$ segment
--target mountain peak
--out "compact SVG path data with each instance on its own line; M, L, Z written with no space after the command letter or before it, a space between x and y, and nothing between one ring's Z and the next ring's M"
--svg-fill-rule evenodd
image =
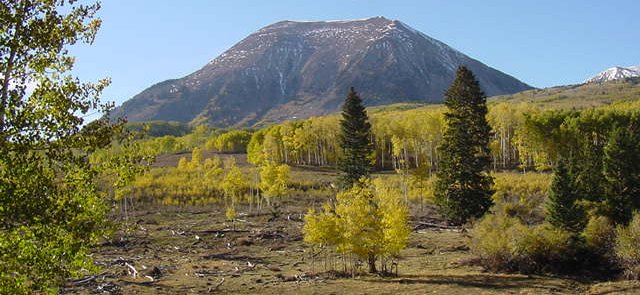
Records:
M584 81L584 83L599 83L611 81L621 79L633 77L640 77L640 66L633 66L627 67L615 66L604 71Z
M440 102L446 89L453 80L457 66L465 65L475 73L487 95L507 94L529 89L528 85L483 64L397 20L391 20L381 16L358 20L320 21L282 21L267 26L248 36L197 71L181 79L169 80L152 86L125 103L113 112L114 116L126 116L130 121L167 120L196 123L206 123L216 126L246 126L326 114L338 111L349 87L355 86L368 106L402 102Z

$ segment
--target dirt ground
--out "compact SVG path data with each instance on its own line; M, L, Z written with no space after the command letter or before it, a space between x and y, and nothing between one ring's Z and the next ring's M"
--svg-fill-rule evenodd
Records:
M398 263L398 276L367 275L364 271L353 278L334 272L325 263L322 254L311 260L311 248L302 241L303 216L310 206L318 205L327 198L321 194L299 193L284 201L276 219L267 207L260 212L250 212L248 207L239 208L239 220L233 224L225 220L224 209L219 205L200 207L173 207L145 204L135 204L135 209L124 221L121 213L112 213L115 221L129 225L114 234L111 240L94 249L95 262L102 268L99 274L68 282L61 294L279 294L530 294L640 294L640 282L623 281L609 282L596 282L583 278L488 273L472 262L474 258L466 245L469 234L463 230L447 227L438 219L434 209L428 206L423 210L412 208L410 241ZM334 173L318 169L305 169L296 168L293 172L301 187L306 183L330 182ZM167 156L159 159L158 165L174 165L185 154ZM239 157L238 164L247 166L245 157Z
M293 205L274 221L270 213L241 214L240 221L233 224L224 221L223 209L216 206L204 208L169 208L141 210L129 216L130 232L118 232L112 240L95 249L95 260L102 269L101 273L68 283L63 294L276 294L640 294L640 284L631 282L616 282L610 283L583 282L575 278L565 278L486 273L479 267L465 263L473 258L465 244L467 234L454 229L440 229L423 223L434 223L432 211L428 209L421 213L414 213L409 247L405 250L399 263L398 276L383 277L364 273L353 278L340 277L325 269L322 259L311 260L309 247L304 244L301 233L303 208Z

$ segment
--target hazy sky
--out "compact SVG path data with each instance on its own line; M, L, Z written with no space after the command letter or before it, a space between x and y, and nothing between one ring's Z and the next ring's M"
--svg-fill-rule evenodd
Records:
M112 84L104 93L105 99L120 103L155 83L168 79L181 77L198 69L248 35L262 27L281 20L321 20L356 19L378 16L399 20L490 66L507 73L535 87L543 87L578 83L604 69L616 65L640 65L640 0L602 1L580 0L526 1L504 0L431 1L373 0L253 0L218 1L214 0L103 0L100 16L103 25L93 46L72 47L72 53L77 56L76 73L85 81L111 76Z

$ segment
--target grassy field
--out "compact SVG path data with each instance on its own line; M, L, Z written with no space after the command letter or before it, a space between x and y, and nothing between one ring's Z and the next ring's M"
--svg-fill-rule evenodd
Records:
M619 281L613 282L600 282L581 277L531 276L516 274L499 274L486 272L474 263L474 257L466 245L471 233L463 229L448 227L439 219L432 205L420 210L417 204L411 210L411 231L409 244L398 263L398 275L380 276L362 273L353 277L334 271L327 267L321 254L312 260L311 249L302 240L303 215L309 207L326 201L327 195L297 193L283 202L280 216L275 219L268 208L260 212L248 212L248 207L239 208L239 220L233 224L225 221L224 207L217 205L194 207L181 207L136 203L126 217L119 212L113 212L113 218L124 225L110 240L95 248L94 257L101 270L99 274L68 283L62 294L255 294L528 294L640 294L640 282ZM329 181L336 176L331 170L295 168L292 176L296 183L320 183ZM173 165L178 156L167 156L159 159L159 164ZM335 269L342 269L340 262Z

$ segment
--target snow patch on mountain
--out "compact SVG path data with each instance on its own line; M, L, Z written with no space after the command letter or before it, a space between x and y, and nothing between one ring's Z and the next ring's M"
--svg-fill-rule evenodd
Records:
M599 83L611 81L621 79L635 77L640 77L640 66L621 67L617 66L608 69L584 81L584 83Z
M201 123L205 122L214 126L244 126L321 115L338 111L349 87L358 89L366 105L379 105L402 102L434 103L442 101L443 94L455 77L455 69L463 64L473 71L487 95L508 94L530 89L529 85L486 65L399 21L378 17L358 20L318 21L307 22L282 21L264 27L243 39L201 68L183 78L170 80L153 85L119 107L112 113L112 117L125 116L131 121L162 120Z

